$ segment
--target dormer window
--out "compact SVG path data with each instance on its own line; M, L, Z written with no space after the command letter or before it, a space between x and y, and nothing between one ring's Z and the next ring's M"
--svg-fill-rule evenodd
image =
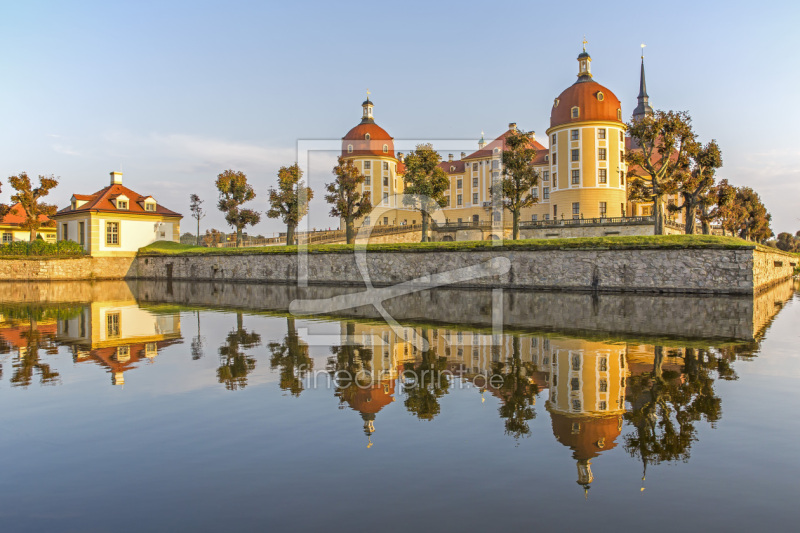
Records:
M77 201L75 200L74 199L71 203L71 208L72 210L76 210L77 208Z
M553 107L558 107L559 103L559 99L555 97Z
M366 141L367 140L370 140L371 137L369 133L366 133L364 137Z
M117 200L116 203L116 208L120 210L127 210L128 208L128 201L126 200Z
M348 145L347 150L348 153L352 153L353 151L353 145Z
M622 118L621 109L619 109L617 110L617 114L618 120L620 120L621 122Z
M571 117L574 119L579 118L580 114L579 111L579 107L575 106L571 108Z
M148 202L144 203L145 211L150 212L155 212L156 210L156 203L154 202Z
M596 97L598 101L603 101L604 99L604 94L602 91L598 91L600 92L597 92Z
M388 153L388 146L389 145L385 144L383 146L383 153Z

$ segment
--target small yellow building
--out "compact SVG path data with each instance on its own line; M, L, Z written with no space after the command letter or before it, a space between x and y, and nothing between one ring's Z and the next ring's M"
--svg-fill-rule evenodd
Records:
M72 240L79 243L91 256L133 256L140 248L157 241L179 242L181 215L157 203L153 196L140 194L122 185L122 172L111 172L110 185L90 195L73 194L69 206L58 211L53 217L57 224L58 240Z
M19 202L11 207L6 215L0 219L0 234L2 237L2 244L7 244L16 241L30 241L30 230L21 228L26 218L24 212ZM54 225L43 225L37 231L46 242L56 242L56 229ZM51 220L47 217L41 214L40 221L44 224L50 224Z

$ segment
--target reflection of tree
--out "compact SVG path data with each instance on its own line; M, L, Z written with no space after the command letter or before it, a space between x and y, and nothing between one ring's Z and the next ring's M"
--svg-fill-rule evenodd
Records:
M219 383L223 383L228 391L246 388L248 374L255 369L256 359L245 354L242 350L254 348L260 344L261 338L259 334L246 331L243 326L243 319L242 312L237 312L237 327L227 335L225 343L219 348L220 364L217 373Z
M59 373L51 369L49 364L41 362L39 350L43 349L50 355L57 354L57 348L50 335L42 335L38 328L37 317L32 314L30 318L30 328L21 334L27 345L20 347L20 358L13 364L14 372L10 380L13 386L28 387L33 381L34 374L38 374L40 384L49 384L58 382Z
M717 352L704 349L686 348L683 355L684 361L681 374L675 371L663 370L664 350L663 346L656 346L653 371L630 377L628 391L633 409L624 416L637 430L625 437L625 448L631 455L640 457L644 464L657 464L663 461L689 460L692 442L697 440L696 422L704 419L713 426L721 418L721 399L716 396L710 371L716 371L721 379L737 379L728 361ZM671 356L679 356L679 352L672 352Z
M516 439L530 434L528 421L535 418L535 412L533 407L538 389L537 385L529 380L529 376L535 371L535 365L530 362L522 362L520 352L520 339L517 335L512 340L513 356L511 360L505 363L498 362L493 364L493 376L498 376L502 378L502 385L496 390L502 398L504 403L499 407L499 414L505 421L505 432Z
M364 385L370 382L372 350L366 348L362 345L355 342L355 322L347 322L345 342L339 346L331 346L331 352L334 356L329 359L328 370L334 377L341 378L342 384L359 383ZM340 391L336 394L341 396Z
M203 349L204 340L201 334L200 317L200 310L196 311L197 319L197 335L192 339L191 344L191 351L192 359L195 360L201 359L204 354Z
M302 379L313 367L313 360L309 357L309 346L302 341L296 331L294 318L287 318L287 334L282 343L270 343L268 347L271 353L270 366L272 370L280 368L280 388L289 392L294 396L299 396L303 390Z
M447 394L450 384L446 370L447 366L445 357L437 357L435 347L429 342L427 329L423 329L421 335L427 345L427 350L423 351L421 361L417 363L409 363L405 365L404 377L409 378L413 372L415 384L405 386L406 399L404 404L408 411L416 415L421 420L432 420L440 411L439 398Z

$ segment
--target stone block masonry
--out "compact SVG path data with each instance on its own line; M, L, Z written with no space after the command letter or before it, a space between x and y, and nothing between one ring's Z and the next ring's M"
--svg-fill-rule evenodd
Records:
M760 249L743 247L734 249L712 248L679 249L671 248L556 250L490 250L446 251L412 250L370 252L365 255L370 280L377 287L409 282L418 287L432 287L430 276L484 264L493 259L505 258L510 266L506 273L481 277L453 285L464 288L497 288L627 292L737 294L752 294L792 276L796 257L778 252L765 252ZM161 279L205 281L285 283L297 284L298 256L294 254L147 256L138 258L133 276L143 279ZM364 286L365 282L356 265L356 256L351 253L312 253L307 254L307 284Z
M370 280L377 287L409 282L418 287L434 287L430 276L488 264L491 259L509 266L501 273L461 281L452 286L464 288L498 288L625 292L739 294L754 294L780 281L790 278L798 261L797 256L777 251L743 247L739 248L662 248L506 250L502 249L372 251L365 255ZM296 254L271 253L246 255L192 255L39 259L0 259L0 281L48 281L134 279L243 282L298 284L298 266L307 265L307 284L315 285L365 286L353 253L310 252L302 262Z
M46 259L42 258L20 259L0 259L0 281L64 281L83 280L124 279L131 274L131 269L137 259L134 257L80 257L76 258L58 258Z

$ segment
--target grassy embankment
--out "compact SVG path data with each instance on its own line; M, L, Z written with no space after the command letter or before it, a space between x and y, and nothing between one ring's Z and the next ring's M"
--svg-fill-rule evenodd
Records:
M373 244L367 245L367 250L373 252L413 252L458 251L474 250L479 251L569 250L648 249L708 249L767 248L738 238L703 235L670 235L668 236L638 236L586 238L507 240L498 245L493 241L471 241ZM281 246L238 248L212 248L168 242L158 242L138 250L141 256L170 255L249 255L297 253L297 246ZM324 244L307 246L310 253L351 253L355 246L344 244ZM771 252L776 249L768 248Z

